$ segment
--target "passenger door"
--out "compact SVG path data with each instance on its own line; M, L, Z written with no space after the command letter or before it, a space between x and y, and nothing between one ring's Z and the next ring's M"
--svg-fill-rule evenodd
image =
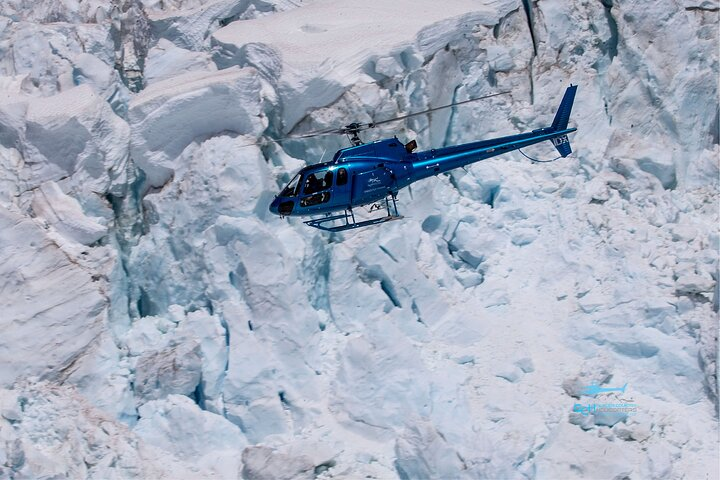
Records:
M352 206L361 205L383 199L393 187L394 181L390 171L383 166L379 166L374 169L366 172L359 173L353 176L352 189Z

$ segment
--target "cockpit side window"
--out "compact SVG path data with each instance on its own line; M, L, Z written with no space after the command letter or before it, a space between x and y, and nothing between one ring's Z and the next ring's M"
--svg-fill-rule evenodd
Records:
M291 197L296 196L299 192L300 183L300 179L301 175L298 172L283 190L280 194L280 196L285 197Z
M309 174L305 177L303 194L308 195L330 188L332 186L333 176L332 171L324 170L325 171L320 171Z
M341 186L346 184L348 179L347 171L345 168L341 168L338 170L337 177L337 182L336 182L338 186Z

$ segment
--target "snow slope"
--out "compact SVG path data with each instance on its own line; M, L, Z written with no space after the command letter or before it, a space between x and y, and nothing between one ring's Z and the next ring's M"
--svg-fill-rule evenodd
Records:
M718 478L718 154L718 4L708 1L450 1L345 1L200 0L87 2L11 0L0 5L0 301L0 477L186 478ZM367 131L366 141L396 134L404 141L416 138L421 149L530 130L549 124L567 84L580 85L571 120L574 155L550 164L533 164L516 152L416 184L399 195L404 221L342 234L326 234L267 212L269 201L301 166L326 159L345 143L343 137L255 144L292 133L388 118L506 89L510 94ZM592 411L589 404L633 402L636 414ZM593 397L582 392L590 383L627 390ZM555 157L546 144L526 151L531 157Z

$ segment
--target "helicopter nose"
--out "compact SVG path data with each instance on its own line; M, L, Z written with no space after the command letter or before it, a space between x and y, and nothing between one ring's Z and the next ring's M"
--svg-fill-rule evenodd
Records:
M279 215L279 206L280 200L277 196L272 202L269 207L269 211L275 215Z
M271 204L269 208L270 212L274 214L278 215L282 217L291 215L295 206L295 202L293 199L285 197L276 197Z

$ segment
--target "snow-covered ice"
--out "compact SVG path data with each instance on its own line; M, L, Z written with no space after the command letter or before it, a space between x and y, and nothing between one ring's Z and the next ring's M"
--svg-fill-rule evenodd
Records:
M718 478L718 361L720 129L717 2L682 0L562 1L556 0L414 1L166 0L97 2L9 0L0 4L0 422L0 477L297 479L312 478ZM324 233L267 212L274 194L304 165L327 159L347 141L330 136L276 143L268 140L291 134L389 118L502 90L509 94L369 130L365 141L395 135L428 148L532 130L549 124L568 83L580 85L571 118L573 155L553 163L534 164L515 152L417 183L399 194L400 222L339 234ZM600 412L601 403L633 403L633 412ZM556 156L551 145L538 145L525 153L542 159ZM627 389L593 396L584 393L588 385Z

